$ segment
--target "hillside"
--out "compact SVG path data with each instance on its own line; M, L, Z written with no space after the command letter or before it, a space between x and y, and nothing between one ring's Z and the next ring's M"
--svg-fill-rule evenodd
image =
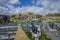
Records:
M25 13L22 13L14 15L11 16L11 20L14 21L22 22L23 21L27 21L35 18L40 19L42 18L42 15L36 14L29 12Z
M27 19L38 18L42 17L42 15L36 14L30 13L32 12L28 12L26 13L21 13L16 15L12 15L12 17L18 18L21 19L21 18L25 19L29 18Z
M52 14L48 14L45 16L60 16L60 13L50 13Z

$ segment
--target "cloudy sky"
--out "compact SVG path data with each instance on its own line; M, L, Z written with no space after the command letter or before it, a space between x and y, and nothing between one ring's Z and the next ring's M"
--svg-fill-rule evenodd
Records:
M49 13L60 13L60 0L0 0L0 14L8 14L8 15L20 13L31 12L37 14L45 15Z

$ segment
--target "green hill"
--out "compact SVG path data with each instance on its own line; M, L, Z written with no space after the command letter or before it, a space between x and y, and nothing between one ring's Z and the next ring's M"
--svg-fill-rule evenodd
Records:
M60 13L50 13L52 14L48 14L45 16L60 16Z

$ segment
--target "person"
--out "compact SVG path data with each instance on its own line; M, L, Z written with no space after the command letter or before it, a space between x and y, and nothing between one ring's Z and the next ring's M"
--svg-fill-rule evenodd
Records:
M34 27L36 26L32 23L31 22L32 28L32 32L37 33L37 27Z

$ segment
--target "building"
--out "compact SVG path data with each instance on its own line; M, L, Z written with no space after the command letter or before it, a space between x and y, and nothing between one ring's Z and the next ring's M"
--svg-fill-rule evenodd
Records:
M10 22L10 16L6 15L0 15L0 23L3 23Z

